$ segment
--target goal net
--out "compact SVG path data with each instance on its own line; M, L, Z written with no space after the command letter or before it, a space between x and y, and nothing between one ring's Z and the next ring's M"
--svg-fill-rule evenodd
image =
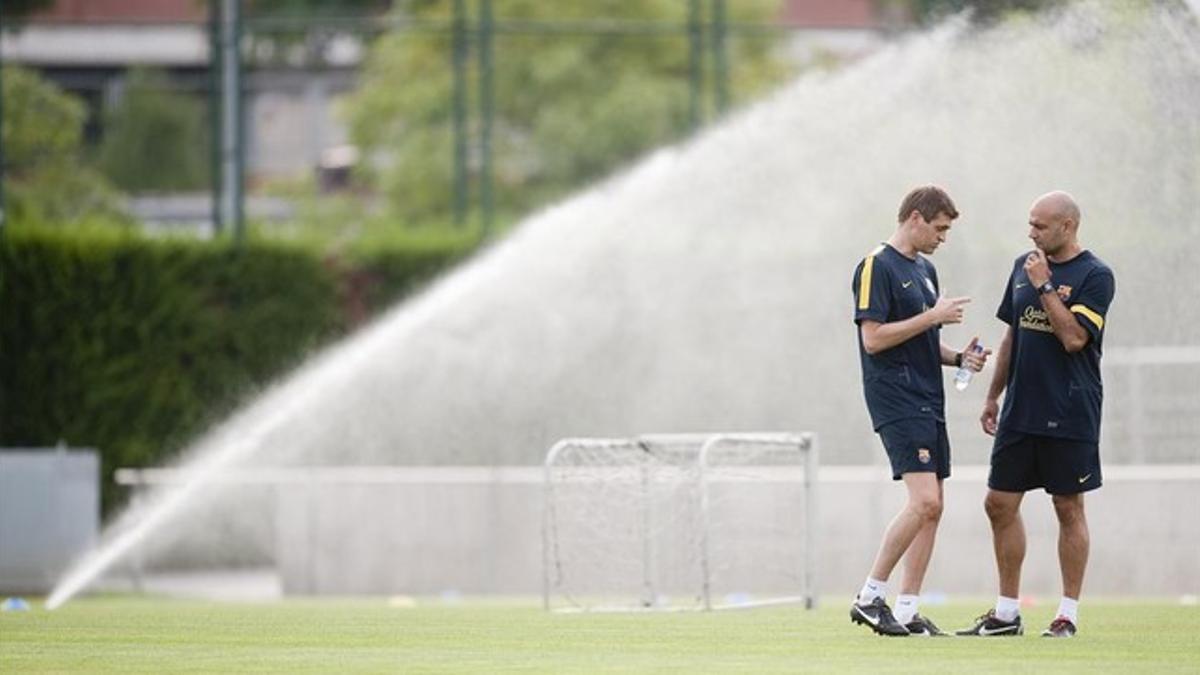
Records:
M565 439L549 450L545 463L545 497L543 514L544 602L546 609L565 611L700 610L737 608L786 603L815 606L813 575L817 450L814 434L744 434L644 436L630 439Z

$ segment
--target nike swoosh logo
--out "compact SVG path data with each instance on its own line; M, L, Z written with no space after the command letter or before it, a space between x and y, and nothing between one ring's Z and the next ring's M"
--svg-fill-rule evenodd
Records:
M907 288L911 286L913 282L910 280L911 281L906 281L902 283L902 288Z
M1090 478L1092 474L1088 474L1078 479L1078 482L1081 484L1086 482Z
M856 612L858 616L865 620L869 623L874 626L878 625L880 620L880 616L873 617L860 609Z
M1015 288L1019 289L1023 287L1028 285L1028 283L1022 282L1018 282L1015 286Z
M1015 626L1002 627L1004 628L994 629L980 628L980 635L984 636L989 635L997 635L1012 632L1017 628Z

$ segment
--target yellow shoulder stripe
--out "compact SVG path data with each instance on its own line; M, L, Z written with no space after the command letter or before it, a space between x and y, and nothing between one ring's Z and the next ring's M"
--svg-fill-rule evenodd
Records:
M1070 307L1070 311L1080 314L1088 319L1099 329L1103 329L1104 323L1104 317L1087 307L1081 304L1077 304Z
M865 258L860 279L859 295L858 310L865 310L869 308L870 304L870 292L872 280L873 264L875 257L874 253Z

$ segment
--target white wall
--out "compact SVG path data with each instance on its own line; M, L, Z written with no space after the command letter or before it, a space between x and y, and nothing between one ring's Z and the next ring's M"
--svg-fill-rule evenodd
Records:
M74 559L96 543L99 524L99 465L95 450L0 450L0 591L17 593L46 592Z
M392 485L291 485L277 488L276 557L285 592L304 594L406 593L421 594L454 590L470 593L539 593L541 588L541 470L511 467L492 469L410 469L433 480ZM1200 483L1200 467L1111 466L1105 469L1105 486L1086 497L1093 547L1084 593L1098 595L1174 596L1200 593L1200 522L1191 511ZM849 601L866 575L882 532L903 500L903 488L891 482L884 467L825 467L820 485L818 590L825 602ZM958 467L946 486L946 509L924 592L988 597L996 593L989 527L982 508L986 467ZM1051 599L1059 593L1055 521L1049 497L1041 491L1028 493L1023 510L1029 536L1022 593Z

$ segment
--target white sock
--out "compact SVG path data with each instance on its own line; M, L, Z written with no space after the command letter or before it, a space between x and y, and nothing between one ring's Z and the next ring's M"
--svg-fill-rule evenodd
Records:
M1073 624L1078 625L1078 600L1063 596L1060 601L1059 608L1056 616L1064 617L1070 620Z
M1002 621L1011 622L1019 615L1019 599L999 596L995 608L995 616Z
M857 602L862 605L870 604L876 598L886 598L887 590L887 582L868 577L858 595Z
M897 597L896 605L893 612L896 619L900 624L908 624L918 612L919 596L913 595L902 594Z

